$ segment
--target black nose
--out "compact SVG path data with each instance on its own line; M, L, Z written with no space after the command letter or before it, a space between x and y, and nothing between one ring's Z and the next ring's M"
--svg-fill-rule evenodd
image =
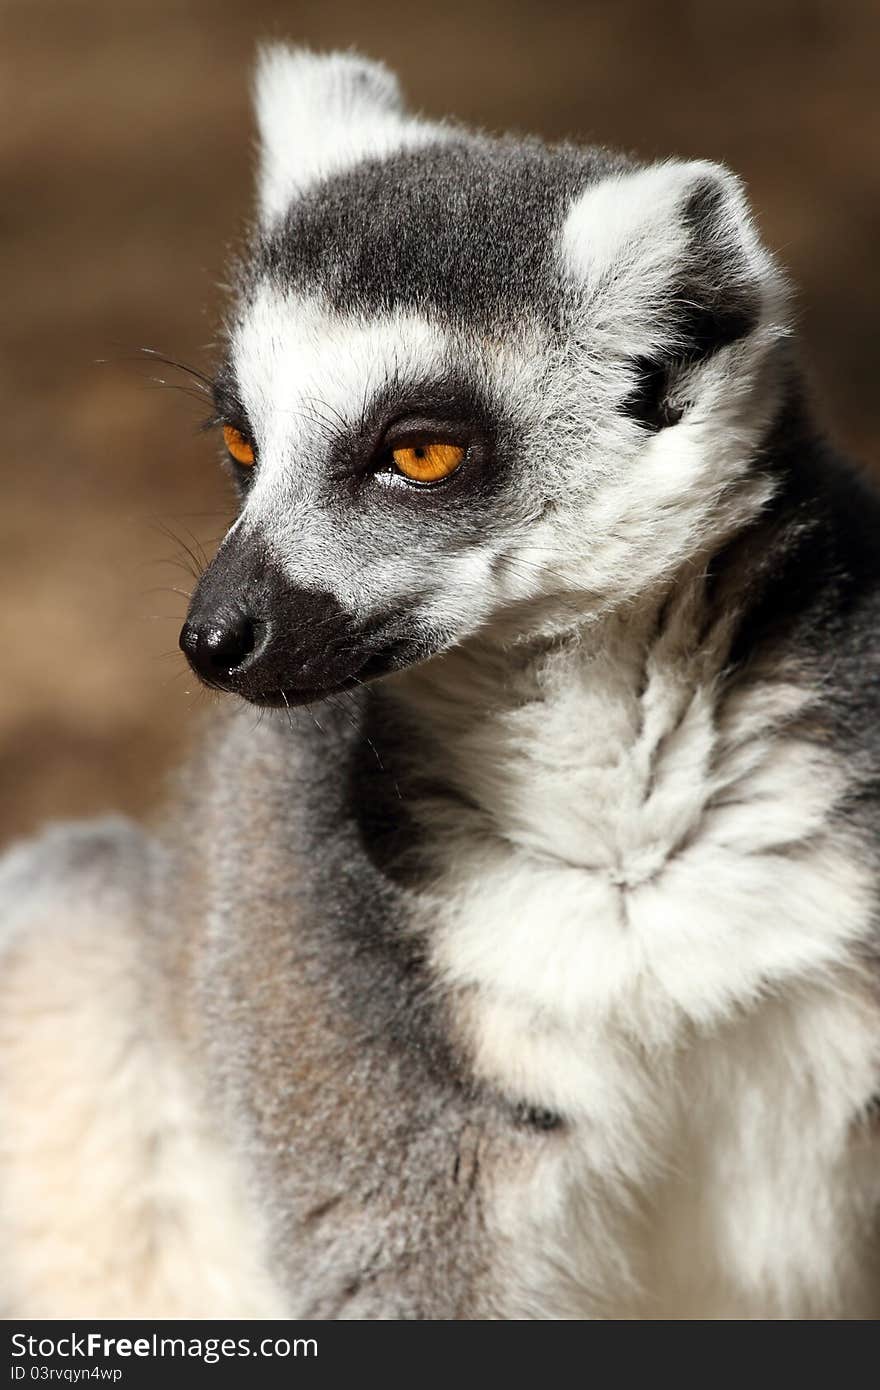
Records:
M239 673L248 667L254 655L256 644L254 622L247 613L237 611L220 614L216 613L204 621L187 621L181 631L179 643L195 672L204 680L211 683L221 683L233 672Z

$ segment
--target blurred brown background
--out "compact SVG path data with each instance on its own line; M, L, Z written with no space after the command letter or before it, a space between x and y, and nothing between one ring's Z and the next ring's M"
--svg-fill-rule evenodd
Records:
M877 458L880 291L876 253L880 203L878 60L880 5L870 0L451 0L436 6L322 0L0 0L0 251L4 277L2 322L3 486L0 492L0 839L31 828L42 819L117 807L141 813L154 802L202 704L176 652L177 634L190 578L170 562L182 549L162 528L208 544L222 532L229 503L210 440L198 434L199 410L187 396L153 387L135 351L146 346L208 365L226 249L240 234L251 196L252 136L247 92L253 45L260 36L286 37L315 46L354 46L397 67L413 104L495 128L515 127L618 145L645 155L678 153L724 159L746 176L763 229L796 280L809 357L837 437L864 459Z

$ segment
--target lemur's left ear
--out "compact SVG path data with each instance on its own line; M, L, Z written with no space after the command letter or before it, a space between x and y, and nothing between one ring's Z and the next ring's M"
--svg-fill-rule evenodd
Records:
M763 327L782 329L785 316L785 285L771 257L759 240L740 181L723 167L704 161L662 163L602 180L581 194L569 212L563 232L563 250L569 269L582 288L588 330L603 352L614 351L649 362L694 364Z
M319 54L275 44L260 52L255 79L255 103L260 141L258 202L261 223L266 227L283 215L294 198L316 182L371 156L378 156L437 136L429 125L405 116L397 80L385 66L350 53Z

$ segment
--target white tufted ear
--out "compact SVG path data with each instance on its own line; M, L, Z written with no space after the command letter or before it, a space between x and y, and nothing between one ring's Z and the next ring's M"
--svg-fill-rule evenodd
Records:
M725 168L707 161L670 161L609 177L583 192L571 208L563 230L563 252L569 268L604 317L614 322L623 337L643 345L696 356L710 349L713 334L719 346L783 315L783 281L758 236L741 182Z
M406 117L396 77L382 65L349 53L318 54L275 44L260 51L255 80L255 103L260 141L260 163L258 197L260 221L266 227L284 214L293 199L318 181L368 158L386 155L398 149L442 137L443 128Z

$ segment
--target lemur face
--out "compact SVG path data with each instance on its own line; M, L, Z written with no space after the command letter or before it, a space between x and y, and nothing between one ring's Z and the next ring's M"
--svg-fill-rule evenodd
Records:
M245 271L214 396L241 499L240 514L198 587L180 641L201 678L262 704L301 703L424 660L495 624L518 636L571 615L622 602L658 580L724 518L741 477L745 419L761 426L761 381L779 331L777 277L751 226L737 182L722 169L702 163L638 167L605 152L478 137L404 116L394 83L384 69L344 55L325 58L275 48L263 59L256 91L263 146L259 236Z

